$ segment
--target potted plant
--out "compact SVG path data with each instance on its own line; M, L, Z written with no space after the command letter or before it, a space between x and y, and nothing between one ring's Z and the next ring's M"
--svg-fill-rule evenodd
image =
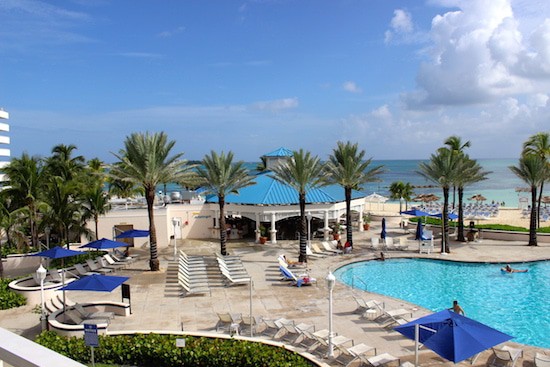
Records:
M264 244L267 242L268 238L268 231L266 227L262 225L260 225L260 244Z
M369 230L370 226L371 218L370 213L365 213L363 217L363 226L364 230Z

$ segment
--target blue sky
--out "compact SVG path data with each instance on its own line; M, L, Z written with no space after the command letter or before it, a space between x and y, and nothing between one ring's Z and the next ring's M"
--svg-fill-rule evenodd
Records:
M340 139L356 142L374 159L427 159L453 133L473 142L469 153L476 158L515 158L519 153L522 142L535 132L550 130L550 2L546 0L439 0L417 1L393 0L240 0L134 1L82 0L50 1L0 0L0 106L10 112L12 156L20 156L23 151L45 156L55 144L74 144L84 157L115 161L111 153L120 149L126 136L133 132L165 131L187 159L200 159L211 150L234 152L237 159L251 161L281 146L293 149L303 148L325 159Z

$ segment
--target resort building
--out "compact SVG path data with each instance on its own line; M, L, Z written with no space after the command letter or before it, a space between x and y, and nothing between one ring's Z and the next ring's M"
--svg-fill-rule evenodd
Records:
M225 209L228 239L249 239L256 242L266 241L272 243L285 239L297 239L300 213L297 191L273 178L270 168L292 157L292 151L284 148L280 148L261 157L264 167L255 173L254 185L241 189L237 195L232 194L225 197ZM155 224L157 232L157 244L162 247L170 244L170 238L219 239L219 207L216 196L207 195L203 198L199 192L187 192L169 196L189 198L163 206L162 196L158 198L158 205L155 209ZM307 204L306 208L309 233L311 237L321 237L328 239L335 224L345 220L345 202L344 189L337 184L308 191L306 196ZM119 201L117 206L99 220L99 237L114 238L117 234L129 229L148 229L148 218L144 201L140 201L128 203ZM363 231L363 215L365 211L365 193L353 190L351 205L353 216L353 227ZM136 239L135 245L139 245L140 239ZM143 245L149 239L141 239ZM88 228L94 228L91 222Z
M10 158L11 153L9 147L10 141L10 137L6 134L9 133L10 128L9 124L3 121L9 119L9 113L0 108L0 170L4 167L9 164ZM0 181L5 181L4 174L0 174Z

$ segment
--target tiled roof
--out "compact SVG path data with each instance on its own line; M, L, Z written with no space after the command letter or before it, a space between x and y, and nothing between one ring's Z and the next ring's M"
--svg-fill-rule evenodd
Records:
M265 172L257 175L255 180L256 184L251 186L246 187L240 190L238 195L232 194L228 195L225 199L225 203L231 203L249 205L290 205L299 203L298 192L293 188L278 181L271 177L271 172ZM345 200L344 189L338 185L333 185L309 190L306 195L306 203L326 203L341 202ZM367 196L363 192L352 191L352 198L355 199ZM218 201L216 196L209 195L206 199L209 203Z
M281 147L271 152L264 155L264 157L284 157L293 156L293 152L287 148Z

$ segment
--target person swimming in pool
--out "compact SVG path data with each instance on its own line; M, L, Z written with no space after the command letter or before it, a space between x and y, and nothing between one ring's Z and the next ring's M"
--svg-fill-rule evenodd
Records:
M508 264L504 267L500 269L504 272L511 273L523 273L529 271L526 269L515 269L511 268L509 264Z
M459 305L457 300L454 300L453 302L453 306L450 308L448 309L458 314L465 316L465 313L461 306Z

